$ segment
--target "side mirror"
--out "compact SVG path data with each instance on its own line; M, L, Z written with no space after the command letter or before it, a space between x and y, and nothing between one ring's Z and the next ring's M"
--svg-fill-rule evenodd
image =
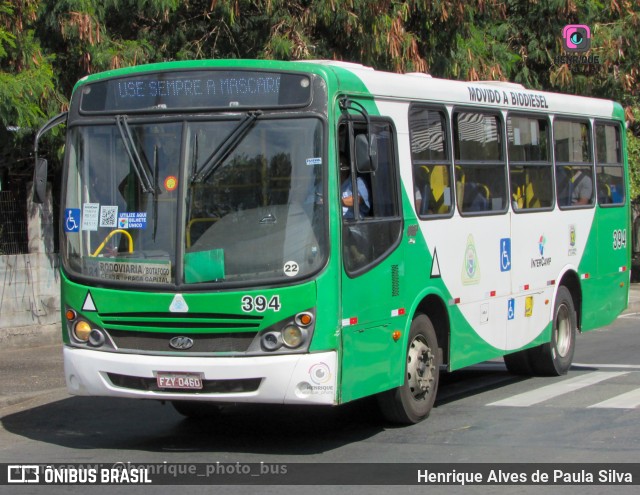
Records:
M375 135L371 135L368 140L366 134L358 134L355 139L355 151L356 167L359 173L371 173L377 171L378 165L378 157L377 140Z
M46 159L38 158L38 143L41 136L56 126L66 121L67 116L67 112L62 112L45 123L36 133L34 144L34 152L36 157L36 161L34 169L34 175L33 186L34 190L33 195L33 199L34 203L41 204L45 201L46 197L47 173L48 165Z
M47 160L43 158L37 158L36 161L34 170L33 191L33 203L42 204L46 198L47 173L48 165Z

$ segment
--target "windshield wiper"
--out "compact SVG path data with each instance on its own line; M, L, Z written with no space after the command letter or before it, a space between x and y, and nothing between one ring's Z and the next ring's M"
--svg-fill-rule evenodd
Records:
M195 173L192 177L192 182L203 182L220 166L229 155L238 145L246 135L262 112L260 111L246 113L242 119L220 144L216 148L204 163L199 172Z
M122 139L126 151L133 165L136 174L142 187L142 191L145 193L155 194L155 189L150 176L150 173L145 166L138 152L136 144L127 121L127 115L116 115L116 123Z

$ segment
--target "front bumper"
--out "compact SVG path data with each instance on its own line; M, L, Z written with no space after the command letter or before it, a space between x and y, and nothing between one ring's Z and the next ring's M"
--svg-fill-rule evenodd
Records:
M337 356L336 351L308 354L255 357L193 357L123 354L83 349L65 346L63 351L65 375L68 391L74 395L105 396L165 400L198 400L224 403L228 402L337 405ZM186 373L200 373L207 387L200 391L188 391L159 389L156 384L157 372Z

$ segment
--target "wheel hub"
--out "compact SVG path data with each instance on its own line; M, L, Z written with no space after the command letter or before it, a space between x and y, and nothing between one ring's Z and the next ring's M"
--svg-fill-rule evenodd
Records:
M414 399L421 399L431 391L434 378L434 356L431 350L425 342L420 338L416 338L411 344L407 359L407 376L408 384Z

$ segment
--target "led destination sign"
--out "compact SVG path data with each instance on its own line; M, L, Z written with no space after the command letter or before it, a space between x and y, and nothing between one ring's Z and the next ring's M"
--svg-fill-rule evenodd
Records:
M80 107L82 112L99 112L156 111L240 107L258 108L288 106L305 106L311 102L310 78L306 75L245 71L211 71L168 72L145 74L123 78L116 78L87 85L82 88L81 103Z

